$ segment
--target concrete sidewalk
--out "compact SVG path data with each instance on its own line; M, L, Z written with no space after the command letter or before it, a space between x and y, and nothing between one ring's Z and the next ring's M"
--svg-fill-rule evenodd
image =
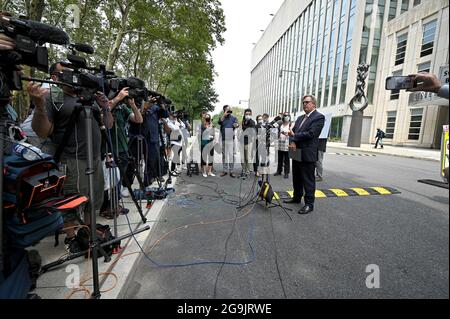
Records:
M139 245L143 245L151 235L152 228L159 222L159 217L168 200L157 200L150 209L146 209L146 201L141 201L143 213L147 219L147 224L143 224L137 209L130 198L125 198L123 202L125 207L129 209L128 218L122 215L118 217L117 224L118 237L130 233L130 229L134 231L150 225L150 230L145 231L121 241L122 251L118 254L112 255L112 261L106 264L103 257L98 259L101 299L117 299L141 252ZM44 299L87 299L93 290L92 279L92 260L79 257L41 275L37 281L37 287L34 292ZM35 247L30 248L38 250L42 258L43 265L56 261L67 253L63 243L65 235L60 235L61 244L54 248L54 240L52 236L45 238ZM81 284L86 281L82 287L87 289L76 292L73 288L67 287L67 283L74 283L74 269L79 271ZM114 235L113 220L107 220L97 215L97 223L110 226ZM172 178L174 186L177 178ZM134 185L133 189L137 189L139 185Z
M402 147L385 145L383 149L375 149L373 144L363 144L358 148L348 147L346 143L334 142L328 142L327 147L332 148L340 149L348 151L353 151L364 152L402 157L420 159L424 160L439 161L441 160L441 154L440 150L426 149L407 147Z

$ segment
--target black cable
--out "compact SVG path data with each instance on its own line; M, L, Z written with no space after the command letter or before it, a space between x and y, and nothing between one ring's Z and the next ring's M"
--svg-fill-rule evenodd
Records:
M270 210L270 214L271 226L272 233L274 246L275 256L275 262L279 280L283 293L285 299L287 299L287 296L283 281L279 267L278 260L278 252L277 245L276 241L274 228L273 221L273 217L272 210Z

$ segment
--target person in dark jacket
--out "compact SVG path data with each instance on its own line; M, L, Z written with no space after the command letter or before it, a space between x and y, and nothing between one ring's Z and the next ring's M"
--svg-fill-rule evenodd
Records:
M241 160L242 162L242 176L247 176L251 171L251 159L252 161L251 155L252 145L256 138L256 124L252 117L252 109L246 109L244 113L244 117L242 121L243 146L243 152Z
M376 140L375 147L374 147L376 150L379 144L382 150L384 147L383 143L383 139L384 139L386 135L384 131L383 131L379 128L377 129L376 138L375 136Z
M293 129L289 132L290 140L289 148L292 155L292 159L294 194L293 199L285 202L300 204L304 195L305 206L297 213L302 214L310 214L314 209L316 184L315 177L315 166L318 159L318 155L319 137L324 126L325 122L325 118L323 114L319 113L316 109L317 101L315 97L311 95L305 95L303 99L303 108L305 114L297 119Z

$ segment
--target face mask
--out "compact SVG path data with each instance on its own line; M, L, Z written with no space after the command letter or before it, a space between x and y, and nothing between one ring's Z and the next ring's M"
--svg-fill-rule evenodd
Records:
M259 120L258 123L259 124L263 124L265 122L263 120Z
M287 122L291 121L290 120L290 117L286 116L285 118L284 116L284 121Z
M251 120L251 115L246 115L245 118L247 121L250 120Z
M212 120L209 118L205 118L205 119L206 122L210 122Z

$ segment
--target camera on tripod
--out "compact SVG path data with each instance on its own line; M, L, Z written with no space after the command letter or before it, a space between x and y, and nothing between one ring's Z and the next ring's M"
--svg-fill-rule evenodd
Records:
M111 91L116 95L124 88L129 88L128 93L129 91L129 98L134 99L139 105L143 102L148 100L150 92L145 86L145 82L140 79L135 77L123 78L117 77L119 78L112 78L109 82L109 86Z
M64 31L42 23L16 18L2 14L0 14L0 32L13 39L16 45L14 50L0 52L0 102L4 104L8 103L11 90L22 90L21 76L18 72L21 64L30 66L44 72L48 72L48 51L44 44L49 43L63 45L69 44L69 37Z

